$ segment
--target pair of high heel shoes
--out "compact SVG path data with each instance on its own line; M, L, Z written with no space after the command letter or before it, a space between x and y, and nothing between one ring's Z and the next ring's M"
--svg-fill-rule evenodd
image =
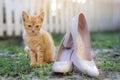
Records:
M65 73L71 71L72 71L73 67L77 69L78 71L83 72L87 74L92 77L97 77L99 74L99 72L92 57L90 49L91 49L90 42L89 34L86 21L85 17L81 12L80 14L74 17L71 22L69 27L68 27L67 31L59 48L58 53L56 59L56 60L53 65L52 68L54 72L61 73Z

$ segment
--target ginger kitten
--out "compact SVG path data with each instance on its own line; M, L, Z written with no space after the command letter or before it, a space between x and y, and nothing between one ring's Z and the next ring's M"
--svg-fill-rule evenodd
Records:
M44 20L44 14L45 16L44 12L42 12L38 15L30 16L24 11L23 10L22 15L24 26L23 38L24 40L26 45L25 50L29 55L31 62L30 64L34 66L37 65L39 65L45 62L45 63L49 63L53 61L54 59L55 52L55 48L53 40L50 34L46 31L42 29L42 25Z

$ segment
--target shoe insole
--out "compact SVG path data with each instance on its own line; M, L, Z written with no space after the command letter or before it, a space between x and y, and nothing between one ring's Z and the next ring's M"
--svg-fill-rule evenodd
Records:
M84 43L80 34L78 32L77 35L76 42L76 46L77 50L76 48L77 53L76 51L78 57L81 59L84 59L85 57L85 56Z
M77 56L81 59L87 60L91 60L90 50L89 49L91 48L87 47L87 46L91 45L89 44L84 43L86 42L83 36L83 33L79 31L77 34L76 45L77 50L76 48L77 52Z
M63 50L63 52L61 56L61 59L59 60L64 61L70 61L71 54L71 52L72 54L71 49L67 49Z

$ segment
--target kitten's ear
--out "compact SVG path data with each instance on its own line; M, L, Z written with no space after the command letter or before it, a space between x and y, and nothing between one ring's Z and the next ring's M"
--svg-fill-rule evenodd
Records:
M41 23L42 22L43 22L45 14L46 13L42 12L38 15L38 17Z
M22 13L22 17L24 22L29 18L29 16L24 10Z

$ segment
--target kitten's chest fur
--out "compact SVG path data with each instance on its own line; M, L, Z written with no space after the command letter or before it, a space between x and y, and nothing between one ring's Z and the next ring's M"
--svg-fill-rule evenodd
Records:
M44 48L44 44L43 46L44 42L42 38L42 35L40 34L37 35L33 36L26 36L25 41L27 46L29 46L29 48L33 49L40 48Z

